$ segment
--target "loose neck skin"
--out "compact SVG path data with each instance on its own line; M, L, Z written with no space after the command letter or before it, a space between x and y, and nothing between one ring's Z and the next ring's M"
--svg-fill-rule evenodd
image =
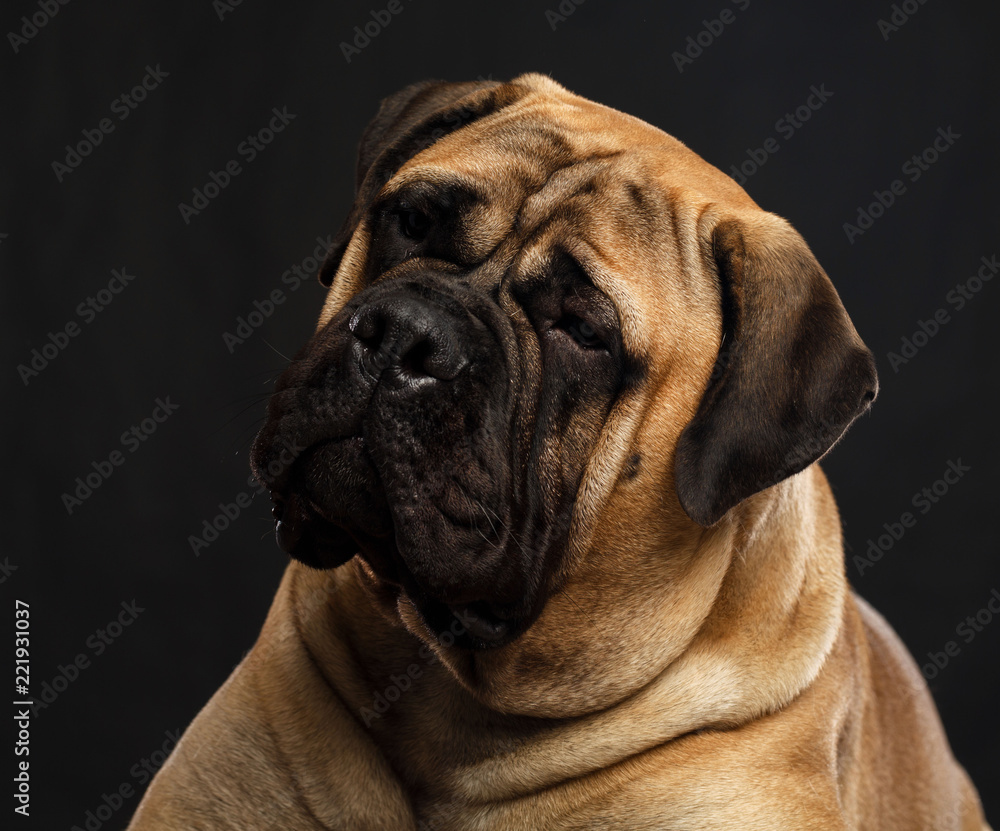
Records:
M632 549L588 558L567 581L531 629L515 643L470 661L442 660L401 625L388 619L367 587L356 560L333 572L317 572L292 564L272 614L289 621L334 695L365 730L407 788L427 795L480 803L517 797L599 770L701 727L737 725L784 706L815 678L837 635L847 590L838 517L823 473L815 466L745 502L716 526L672 535L683 545L651 557L648 537L634 542ZM310 722L289 728L320 735L325 727Z

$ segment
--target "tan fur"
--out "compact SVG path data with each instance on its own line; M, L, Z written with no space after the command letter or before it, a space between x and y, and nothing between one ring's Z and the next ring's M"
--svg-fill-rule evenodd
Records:
M530 629L508 646L469 655L435 644L407 600L383 591L358 557L330 573L290 564L256 646L196 719L144 798L130 828L136 831L167 829L421 829L436 831L539 829L880 829L987 829L975 792L951 754L929 694L911 658L883 619L851 593L845 578L839 516L826 480L816 465L744 501L710 529L693 524L679 505L673 482L674 451L681 432L694 415L720 347L719 288L706 270L699 229L721 217L737 217L760 238L777 241L792 233L784 221L761 211L737 185L668 135L636 119L577 97L541 75L516 80L533 91L512 105L440 140L405 164L386 187L419 177L457 175L488 187L495 209L477 220L482 251L503 245L516 215L524 228L542 225L583 175L605 175L596 207L569 230L554 221L512 257L526 269L558 239L567 242L617 308L628 348L647 358L650 372L640 385L618 399L591 454L573 517L571 551L560 586ZM506 184L505 167L524 163L502 149L506 126L540 118L562 134L581 159L618 150L624 155L556 173L525 200ZM352 239L319 321L321 326L358 290L371 233L363 223ZM630 178L647 182L672 220L655 234L637 224L614 182ZM631 480L621 474L631 453L641 453L643 469ZM392 704L376 713L378 696Z

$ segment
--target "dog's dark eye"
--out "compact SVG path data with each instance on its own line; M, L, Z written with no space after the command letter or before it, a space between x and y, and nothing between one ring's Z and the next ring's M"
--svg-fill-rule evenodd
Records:
M599 349L606 348L605 343L592 326L586 321L572 314L567 314L557 321L553 328L564 331L583 349Z
M398 212L400 229L404 236L415 241L420 241L427 237L430 230L431 222L427 214L415 209L405 208Z

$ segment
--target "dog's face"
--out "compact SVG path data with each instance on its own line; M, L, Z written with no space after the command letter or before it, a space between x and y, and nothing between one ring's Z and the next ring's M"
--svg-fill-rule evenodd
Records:
M275 497L278 543L294 558L320 569L339 565L357 554L370 588L414 633L436 645L466 682L488 667L557 659L560 610L601 606L584 588L589 580L618 585L664 578L663 568L684 569L693 540L743 500L807 466L829 448L875 395L874 365L824 275L799 237L782 220L761 211L734 182L658 129L570 94L543 76L525 76L509 84L431 84L410 88L387 100L361 142L356 204L320 275L331 289L317 330L280 379L252 454L253 468ZM452 648L436 643L448 631L458 636Z

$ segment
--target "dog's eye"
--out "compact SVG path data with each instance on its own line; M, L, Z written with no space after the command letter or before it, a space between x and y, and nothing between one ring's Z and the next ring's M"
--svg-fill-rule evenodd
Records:
M605 343L592 326L586 321L572 314L566 314L555 323L554 328L565 332L583 349L599 349L606 348Z
M427 214L415 209L407 208L403 208L398 212L400 229L404 236L415 241L420 241L427 237L430 230L431 222Z

